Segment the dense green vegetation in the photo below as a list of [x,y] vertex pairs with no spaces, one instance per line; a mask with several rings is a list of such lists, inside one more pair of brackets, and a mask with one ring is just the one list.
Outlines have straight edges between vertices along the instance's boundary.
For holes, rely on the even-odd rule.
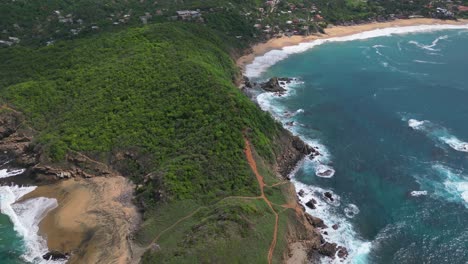
[[[211,30],[196,24],[178,23],[163,23],[154,25],[91,36],[79,39],[59,42],[51,46],[37,48],[18,46],[0,50],[0,99],[24,113],[28,123],[37,131],[36,144],[41,146],[51,163],[63,161],[67,152],[78,151],[112,165],[137,184],[137,197],[144,210],[144,223],[136,239],[144,246],[151,243],[155,237],[179,219],[193,211],[198,210],[192,217],[177,227],[177,231],[161,236],[158,244],[165,250],[145,253],[143,261],[149,263],[191,263],[195,260],[218,261],[229,258],[239,262],[248,258],[257,263],[265,263],[274,228],[274,216],[269,207],[262,200],[236,199],[229,196],[255,197],[259,195],[258,183],[246,161],[244,151],[244,135],[250,139],[259,155],[260,168],[270,184],[278,181],[268,167],[273,161],[275,149],[273,141],[281,128],[270,116],[259,109],[231,83],[238,72],[229,54],[232,49]],[[279,261],[286,244],[285,236],[287,220],[294,215],[292,211],[279,208],[281,230],[275,260]],[[282,189],[270,188],[266,193],[274,202],[283,203]]]
[[[254,41],[259,41],[268,37],[271,33],[300,31],[305,26],[310,27],[311,32],[315,32],[328,23],[338,24],[348,21],[363,22],[375,19],[386,19],[393,15],[400,17],[407,17],[411,15],[434,16],[437,7],[442,7],[457,13],[456,6],[467,1],[444,1],[416,0],[412,1],[400,0],[393,1],[377,0],[364,1],[357,0],[281,0],[273,7],[262,0],[160,0],[156,1],[138,0],[103,0],[95,1],[85,0],[67,1],[59,0],[37,1],[15,0],[17,1],[0,1],[0,41],[10,41],[9,37],[19,38],[20,42],[15,45],[44,45],[60,39],[74,39],[109,31],[117,31],[123,28],[140,26],[146,23],[158,23],[177,20],[176,11],[187,9],[201,11],[202,19],[191,22],[202,24],[223,34],[223,38],[234,46],[245,48],[248,43]],[[267,25],[277,28],[272,32],[264,31]],[[315,15],[321,15],[324,21],[315,19]],[[297,21],[301,21],[290,25],[285,21]],[[254,28],[254,24],[260,24],[263,28]],[[467,13],[459,13],[458,17],[463,17]],[[0,47],[5,45],[0,43]]]
[[[279,182],[270,168],[279,149],[274,142],[281,130],[268,114],[261,111],[232,84],[238,73],[230,55],[237,54],[249,44],[283,32],[293,32],[310,25],[312,33],[327,24],[353,20],[364,20],[392,14],[412,14],[429,15],[428,0],[403,1],[315,0],[300,0],[280,1],[276,7],[267,6],[263,0],[167,0],[149,1],[131,0],[67,1],[59,0],[37,1],[0,1],[0,101],[24,113],[27,124],[37,132],[35,143],[44,153],[45,163],[65,163],[67,152],[78,151],[110,165],[135,182],[137,199],[144,210],[144,224],[135,237],[144,246],[150,245],[159,234],[158,244],[163,250],[150,250],[143,256],[144,263],[168,263],[223,262],[226,258],[235,263],[265,263],[274,225],[273,213],[264,201],[230,196],[259,196],[258,184],[244,156],[244,137],[248,138],[254,146],[258,168],[268,186]],[[265,188],[265,194],[275,205],[275,211],[279,213],[279,232],[274,261],[279,263],[286,245],[287,224],[294,221],[294,211],[279,207],[286,202],[287,184]],[[187,22],[175,21],[176,11],[183,9],[200,10],[203,18]],[[175,229],[165,232],[177,219],[181,219],[193,213]],[[314,18],[318,13],[325,17],[318,24]]]
[[[163,182],[153,181],[163,185],[168,194],[180,199],[223,196],[235,193],[251,193],[255,191],[242,151],[244,146],[242,131],[247,128],[252,128],[251,135],[259,151],[266,157],[271,157],[270,139],[278,128],[268,115],[260,111],[231,84],[236,71],[223,43],[209,31],[189,24],[169,23],[143,28],[137,28],[117,33],[60,43],[53,46],[34,49],[20,47],[0,50],[2,97],[28,115],[34,128],[40,131],[39,142],[46,146],[51,158],[56,161],[61,160],[68,149],[77,151],[108,152],[131,147],[153,158],[146,164],[139,166],[134,178],[137,183],[142,182],[142,175],[157,171],[162,173]],[[154,203],[153,190],[162,186],[145,185],[141,191],[146,203]]]

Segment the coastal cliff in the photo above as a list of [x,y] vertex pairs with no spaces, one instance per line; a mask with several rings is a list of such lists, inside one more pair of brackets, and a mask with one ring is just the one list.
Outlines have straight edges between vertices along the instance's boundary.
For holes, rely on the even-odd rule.
[[[134,261],[146,263],[179,261],[197,259],[201,261],[239,261],[250,259],[255,262],[283,261],[289,240],[296,241],[287,231],[300,228],[290,224],[304,222],[296,219],[297,198],[289,190],[291,184],[284,178],[308,152],[300,141],[292,136],[240,92],[231,82],[237,70],[228,54],[230,49],[209,30],[193,25],[169,23],[136,29],[68,42],[47,48],[48,58],[44,59],[42,49],[19,50],[15,53],[0,51],[10,64],[7,70],[14,72],[23,69],[21,78],[2,71],[2,99],[5,104],[2,119],[4,126],[2,149],[8,150],[18,166],[27,169],[24,175],[3,179],[2,183],[40,185],[37,189],[22,198],[46,197],[57,200],[58,206],[47,214],[39,226],[51,250],[70,254],[70,262],[100,260],[105,263],[114,257],[99,246],[107,239],[112,238],[112,246],[125,252]],[[264,181],[264,200],[259,199],[261,189],[246,156],[246,138],[252,145],[252,156]],[[69,206],[80,208],[83,225],[79,227],[59,220],[73,218]],[[73,203],[77,196],[88,197],[78,204]],[[25,69],[24,60],[36,61]],[[68,60],[54,61],[60,54]],[[141,71],[147,72],[142,79]],[[118,227],[110,231],[109,226]]]

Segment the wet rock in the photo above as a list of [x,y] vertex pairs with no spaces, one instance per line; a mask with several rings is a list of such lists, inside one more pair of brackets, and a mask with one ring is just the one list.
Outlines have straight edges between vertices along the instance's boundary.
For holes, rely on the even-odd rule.
[[286,91],[279,83],[278,78],[276,77],[274,77],[265,83],[261,84],[261,88],[266,91],[269,92],[277,92],[282,93]]
[[312,209],[316,209],[316,207],[312,200],[311,200],[307,202],[306,205],[308,207]]
[[338,246],[337,251],[337,255],[338,257],[343,259],[347,257],[349,253],[348,252],[346,248],[341,246]]
[[294,78],[285,77],[281,77],[277,79],[281,82],[289,83],[288,84],[292,82],[293,80],[294,82]]
[[337,224],[335,224],[331,227],[335,230],[337,230],[339,227],[339,225]]
[[305,214],[305,216],[307,220],[310,224],[316,228],[326,228],[328,227],[324,224],[323,220],[317,217],[312,216],[309,214]]
[[244,83],[245,87],[250,88],[254,87],[253,86],[252,83],[251,83],[249,78],[245,76],[243,76]]
[[326,243],[322,244],[318,250],[319,254],[330,257],[334,257],[337,251],[337,244],[335,243],[324,242]]
[[44,260],[55,260],[53,261],[67,259],[68,257],[68,253],[62,253],[58,251],[52,250],[42,256]]
[[334,200],[333,196],[331,192],[326,192],[325,191],[324,196],[330,200],[330,201],[334,201]]
[[306,155],[308,155],[317,151],[302,141],[299,137],[295,136],[293,139],[292,143],[294,148],[295,148],[303,154]]
[[294,126],[294,121],[289,121],[291,122],[286,122],[286,125],[289,126]]
[[305,192],[302,188],[298,193],[299,196],[302,197],[304,196]]

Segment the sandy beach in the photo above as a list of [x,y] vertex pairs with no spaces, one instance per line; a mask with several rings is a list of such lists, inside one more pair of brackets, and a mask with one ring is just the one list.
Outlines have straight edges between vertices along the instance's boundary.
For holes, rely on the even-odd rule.
[[307,36],[301,36],[297,35],[289,37],[284,37],[271,39],[266,42],[254,45],[250,53],[239,58],[236,62],[243,72],[246,65],[252,62],[256,56],[260,56],[272,50],[275,50],[290,46],[296,45],[304,42],[308,42],[319,39],[323,39],[335,37],[341,37],[355,34],[367,31],[392,27],[399,27],[410,26],[427,25],[448,24],[457,25],[468,24],[468,20],[465,19],[456,21],[450,20],[442,20],[426,18],[418,18],[414,19],[399,19],[389,22],[377,23],[373,23],[351,26],[342,26],[330,27],[325,29],[326,34],[319,34]]
[[132,204],[133,186],[127,179],[121,176],[114,176],[110,177],[99,177],[88,179],[71,179],[62,181],[52,185],[41,186],[25,196],[23,200],[36,197],[44,197],[57,199],[58,207],[51,211],[40,223],[40,235],[46,239],[49,250],[56,250],[66,253],[71,253],[71,259],[66,263],[129,263],[132,259],[132,250],[128,238],[135,229],[140,220],[136,207]]

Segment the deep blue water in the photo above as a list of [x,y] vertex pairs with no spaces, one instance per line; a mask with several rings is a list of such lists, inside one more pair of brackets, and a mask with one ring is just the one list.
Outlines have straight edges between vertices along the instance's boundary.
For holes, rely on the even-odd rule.
[[[328,151],[329,157],[321,162],[334,168],[336,172],[332,178],[323,178],[315,176],[316,162],[306,162],[295,175],[296,180],[311,186],[308,190],[309,197],[315,197],[323,208],[309,212],[326,218],[327,224],[339,223],[343,227],[328,237],[342,242],[344,238],[353,252],[347,260],[353,263],[442,263],[459,264],[468,263],[468,62],[468,30],[445,30],[343,42],[334,42],[321,45],[302,53],[292,55],[268,69],[259,79],[266,79],[272,76],[298,77],[301,83],[291,86],[290,96],[276,97],[261,95],[259,100],[263,107],[271,111],[282,122],[295,121],[292,130],[308,141],[323,144]],[[330,190],[341,200],[338,206],[327,203],[321,194],[325,190]],[[349,203],[359,207],[359,213],[353,217],[345,217],[345,210]],[[426,191],[428,195],[412,196],[411,191]],[[290,117],[298,108],[305,111]],[[364,249],[364,254],[355,253]]]

